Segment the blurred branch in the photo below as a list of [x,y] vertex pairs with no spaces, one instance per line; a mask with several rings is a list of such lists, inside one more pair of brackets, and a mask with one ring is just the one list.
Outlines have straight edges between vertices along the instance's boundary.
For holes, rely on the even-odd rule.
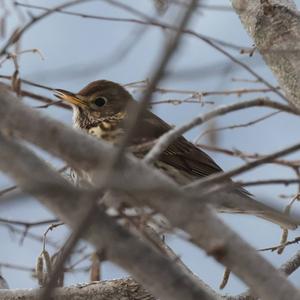
[[31,20],[21,28],[17,28],[17,30],[15,30],[11,36],[0,50],[0,57],[5,54],[6,54],[9,47],[17,42],[25,32],[31,28],[32,26],[40,21],[53,13],[58,9],[62,9],[71,6],[75,5],[82,2],[92,1],[90,0],[73,0],[68,2],[67,2],[52,9],[47,11],[44,13],[38,16],[34,17],[32,16]]
[[[45,103],[45,105],[39,106],[35,108],[47,108],[51,106],[57,106],[66,109],[70,110],[71,109],[69,105],[66,104],[61,101],[55,101],[47,97],[43,96],[39,94],[34,93],[30,91],[24,90],[22,87],[20,90],[20,96],[32,98],[32,99],[37,100],[43,103]],[[3,83],[1,84],[5,85],[9,90],[12,90],[11,86],[7,84]],[[22,83],[22,80],[21,81]]]
[[[272,89],[272,91],[283,99],[287,100],[285,96],[266,80],[257,73],[250,67],[241,61],[236,58],[228,52],[224,50],[221,46],[234,48],[241,49],[241,47],[238,47],[223,41],[205,36],[190,29],[186,29],[181,32],[193,36],[201,40],[228,58],[233,62],[238,65],[244,69],[261,82],[265,84],[268,88]],[[56,11],[66,14],[69,14],[85,18],[97,19],[101,20],[121,22],[131,22],[142,25],[148,25],[158,27],[165,29],[169,29],[175,31],[180,30],[175,26],[154,20],[146,15],[146,21],[138,19],[126,18],[119,18],[102,16],[98,16],[79,13],[68,12],[60,10]],[[134,13],[145,18],[145,14],[143,14],[136,10],[130,7],[130,12]],[[52,11],[53,9],[46,8],[44,7],[34,6],[34,8],[43,9],[47,11]],[[122,4],[122,7],[129,6]]]
[[14,185],[7,188],[3,188],[5,189],[0,190],[0,197],[8,193],[17,189],[18,187]]
[[[91,224],[87,231],[84,229],[84,237],[98,249],[104,249],[108,258],[130,272],[144,284],[149,290],[163,299],[196,299],[200,297],[202,299],[216,299],[206,287],[204,290],[204,285],[195,281],[194,277],[178,268],[176,264],[155,251],[147,244],[139,239],[117,224],[101,210],[99,208],[91,218]],[[77,228],[78,224],[78,219],[82,219],[82,212],[85,213],[86,202],[91,200],[86,197],[81,192],[77,190],[57,173],[53,171],[30,151],[20,145],[3,137],[1,138],[0,161],[1,169],[7,172],[13,177],[24,190],[36,196],[39,200],[73,228]],[[12,169],[9,158],[14,159],[15,164]],[[147,260],[143,259],[147,254]],[[161,274],[161,268],[165,270]],[[167,284],[168,289],[164,288]]]
[[260,180],[241,182],[237,181],[236,184],[245,187],[250,186],[269,185],[279,184],[287,186],[291,184],[299,184],[300,182],[299,178],[297,179],[294,178],[290,179],[274,179]]
[[[215,11],[224,11],[231,12],[233,11],[231,7],[230,6],[222,5],[207,4],[203,3],[199,3],[197,6],[197,8],[201,9],[205,9]],[[175,4],[185,6],[186,4],[185,0],[170,0],[172,4]]]
[[187,186],[186,189],[192,189],[197,187],[200,188],[204,186],[211,185],[218,183],[247,171],[269,162],[271,162],[276,159],[282,156],[284,156],[294,152],[300,150],[300,142],[289,147],[287,147],[279,151],[277,151],[263,157],[251,162],[246,163],[246,164],[239,167],[233,169],[227,172],[212,175],[200,180],[195,181]]
[[5,268],[17,270],[22,271],[34,273],[34,268],[32,267],[18,265],[11,263],[4,262],[0,262],[0,266],[1,268]]
[[[51,87],[40,84],[24,79],[20,78],[20,80],[21,82],[29,85],[35,87],[51,91],[54,89]],[[11,80],[12,78],[12,76],[6,75],[0,75],[0,78],[7,79],[7,80]]]
[[196,138],[196,142],[194,143],[198,143],[198,141],[206,135],[226,130],[231,130],[239,128],[245,128],[254,125],[272,117],[280,113],[280,111],[276,111],[276,112],[269,113],[261,117],[245,123],[232,125],[215,128],[209,129],[203,132],[200,136]]
[[[34,241],[38,241],[37,242],[43,243],[43,237],[37,234],[32,233],[26,230],[24,232],[24,229],[20,229],[19,226],[15,225],[0,223],[0,225],[6,227],[9,231],[10,232],[14,234],[18,234],[20,235],[20,239],[19,244],[22,244],[25,238],[25,237]],[[47,244],[56,249],[60,248],[60,247],[59,243],[53,241],[48,239],[47,242]]]
[[[120,22],[133,23],[141,25],[146,25],[150,26],[159,27],[163,29],[170,29],[177,32],[179,28],[173,25],[159,21],[150,17],[143,13],[129,6],[122,3],[118,3],[114,1],[106,1],[113,4],[117,5],[127,10],[131,13],[136,15],[142,19],[127,18],[115,17],[110,17],[97,15],[87,14],[76,12],[67,11],[62,9],[56,9],[35,5],[16,2],[19,6],[29,7],[28,8],[40,9],[46,11],[46,12],[55,10],[56,12],[68,15],[76,16],[78,17],[106,21]],[[192,35],[196,36],[201,39],[206,39],[225,47],[231,48],[239,51],[242,49],[247,47],[240,46],[218,39],[206,36],[200,33],[193,31],[189,29],[184,29],[183,32]]]
[[[207,104],[213,104],[214,102],[209,101],[205,101],[201,98],[208,96],[219,95],[223,95],[228,96],[234,94],[240,96],[244,94],[261,92],[263,93],[272,92],[273,90],[269,88],[255,88],[241,89],[218,91],[204,91],[190,90],[174,89],[158,87],[155,87],[155,92],[163,94],[171,93],[187,95],[191,96],[182,100],[178,99],[174,99],[154,101],[151,102],[152,105],[159,104],[165,104],[169,103],[175,105],[184,103]],[[70,106],[61,101],[55,101],[50,98],[46,97],[34,92],[22,89],[20,91],[20,96],[28,97],[45,103],[45,105],[38,106],[37,108],[47,108],[51,106],[56,106],[61,107],[66,109],[70,109]],[[141,81],[132,83],[124,84],[124,86],[144,91],[147,88],[149,84],[147,79]],[[54,89],[48,86],[42,85],[25,79],[19,78],[20,82],[31,86],[51,91]],[[0,78],[11,80],[13,77],[5,75],[0,75]],[[10,89],[11,89],[10,84],[2,83]]]
[[[16,264],[12,263],[2,262],[0,260],[0,268],[12,269],[12,270],[28,272],[32,273],[34,276],[35,270],[35,268]],[[82,272],[86,271],[86,268],[79,268],[75,269],[75,264],[72,265],[67,267],[62,271],[71,273]],[[85,259],[89,257],[90,255],[88,257],[86,256],[83,258]],[[81,262],[84,260],[82,259],[80,262]]]

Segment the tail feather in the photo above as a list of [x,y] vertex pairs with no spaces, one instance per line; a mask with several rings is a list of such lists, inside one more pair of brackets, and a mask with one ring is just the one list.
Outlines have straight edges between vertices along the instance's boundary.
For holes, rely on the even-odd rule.
[[219,212],[230,213],[248,214],[253,215],[279,225],[283,228],[288,229],[296,229],[300,224],[300,219],[295,219],[288,215],[262,203],[252,198],[250,195],[243,192],[224,192],[218,193],[211,198],[210,197],[209,203],[213,205]]
[[254,215],[276,224],[280,225],[282,228],[295,230],[298,226],[299,224],[290,217],[289,216],[279,212],[275,211],[267,210],[269,211],[259,212],[258,212]]

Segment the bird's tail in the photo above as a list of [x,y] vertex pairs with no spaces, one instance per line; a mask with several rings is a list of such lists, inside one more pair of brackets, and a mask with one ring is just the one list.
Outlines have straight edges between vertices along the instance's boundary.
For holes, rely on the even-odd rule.
[[214,199],[209,203],[213,204],[219,212],[232,213],[247,214],[254,215],[258,217],[279,225],[283,228],[288,229],[296,229],[300,224],[300,220],[292,217],[278,210],[264,204],[254,199],[248,194],[238,191],[228,193],[221,193],[213,197]]
[[269,211],[257,212],[256,211],[255,216],[259,217],[271,222],[279,225],[283,228],[288,229],[296,229],[299,225],[299,221],[298,223],[289,216],[283,213],[279,212],[275,211],[277,210],[271,211],[273,210],[267,210]]

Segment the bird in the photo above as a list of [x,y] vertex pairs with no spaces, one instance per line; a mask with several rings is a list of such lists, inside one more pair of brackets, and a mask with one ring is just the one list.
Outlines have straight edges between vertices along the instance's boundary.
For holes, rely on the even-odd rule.
[[[97,138],[113,144],[118,145],[126,133],[126,126],[127,122],[138,103],[133,97],[121,84],[107,80],[98,80],[90,83],[76,93],[61,89],[56,89],[53,91],[55,96],[69,104],[72,108],[73,112],[73,127]],[[186,185],[200,179],[223,171],[221,167],[207,154],[183,136],[180,136],[173,142],[168,147],[159,157],[154,165],[171,178],[178,184],[182,186]],[[220,212],[250,214],[267,220],[279,225],[283,228],[288,229],[293,229],[297,228],[298,223],[294,220],[282,213],[254,199],[251,194],[242,188],[236,188],[228,193],[223,201],[221,195],[215,195],[215,200],[211,204]],[[138,129],[130,142],[129,149],[134,149],[134,146],[142,145],[146,143],[156,141],[160,136],[169,131],[172,127],[156,115],[147,109],[138,125]],[[144,150],[142,146],[140,151],[134,151],[133,154],[137,157],[141,159],[146,155],[148,150]]]

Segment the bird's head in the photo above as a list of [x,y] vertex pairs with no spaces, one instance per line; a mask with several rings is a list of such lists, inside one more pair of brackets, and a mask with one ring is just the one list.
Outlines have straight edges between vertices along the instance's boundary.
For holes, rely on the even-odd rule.
[[100,81],[95,81],[89,84],[77,93],[73,93],[65,90],[59,89],[54,89],[54,95],[60,99],[65,101],[72,106],[76,118],[83,119],[87,119],[84,121],[95,122],[102,119],[111,117],[119,113],[123,113],[131,102],[133,102],[132,96],[120,85],[111,81],[99,80]]

